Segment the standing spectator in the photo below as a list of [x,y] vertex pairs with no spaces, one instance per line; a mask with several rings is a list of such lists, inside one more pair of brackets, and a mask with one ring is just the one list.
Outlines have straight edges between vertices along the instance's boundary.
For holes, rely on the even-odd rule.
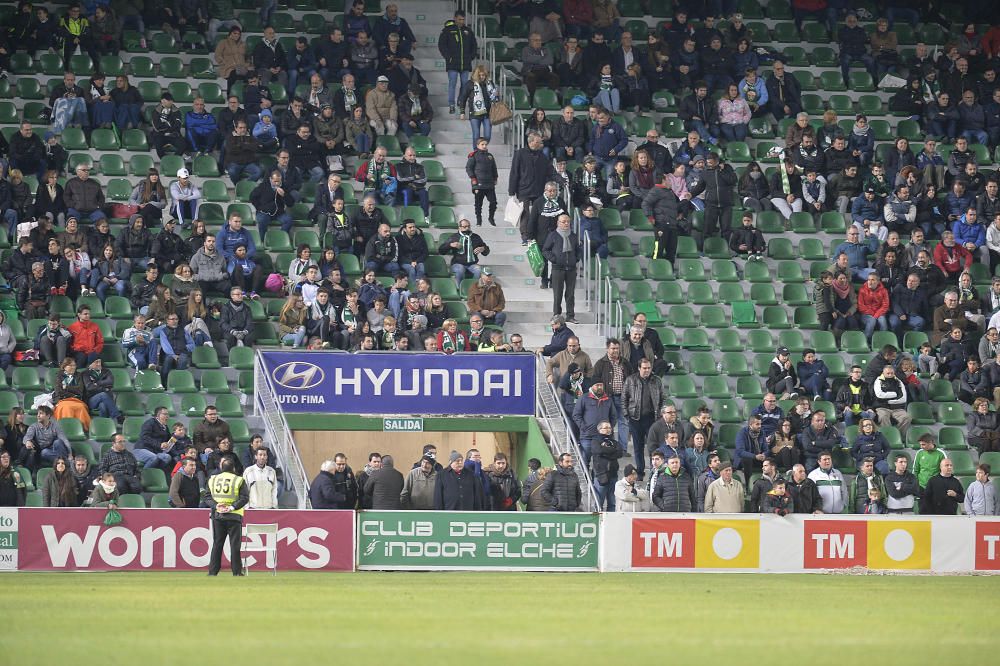
[[531,235],[529,222],[538,198],[542,195],[546,183],[551,180],[554,172],[551,162],[542,151],[543,145],[542,137],[536,133],[529,133],[526,140],[527,145],[514,153],[509,176],[508,195],[517,199],[523,206],[519,227],[523,247],[527,246]]
[[468,80],[469,74],[472,69],[472,62],[478,51],[477,42],[472,29],[466,25],[466,16],[464,11],[458,9],[454,14],[453,19],[445,22],[444,27],[438,39],[438,49],[445,62],[445,68],[448,74],[448,94],[449,114],[455,114],[456,92],[460,80],[463,87]]
[[818,459],[818,466],[809,474],[809,478],[815,483],[818,489],[822,504],[818,508],[822,508],[822,513],[831,514],[843,513],[847,506],[847,490],[844,477],[840,471],[833,467],[832,457],[830,453],[822,453]]
[[744,509],[744,489],[743,485],[734,481],[733,466],[728,463],[723,463],[719,469],[719,477],[708,485],[705,495],[703,509],[705,513],[741,513]]
[[179,471],[173,475],[170,482],[169,491],[170,505],[175,508],[199,508],[201,500],[202,488],[197,473],[197,461],[189,458],[181,461]]
[[622,410],[628,418],[633,447],[633,456],[640,478],[644,478],[645,468],[645,445],[650,429],[664,405],[665,393],[661,379],[652,373],[652,359],[642,359],[638,365],[638,371],[625,380],[622,396]]
[[495,189],[498,178],[498,173],[495,159],[488,149],[489,139],[481,136],[476,142],[477,146],[476,150],[470,153],[466,165],[466,173],[470,178],[474,195],[477,225],[482,227],[482,211],[484,199],[489,201],[488,220],[491,226],[496,226],[495,217],[497,202]]
[[70,348],[78,366],[82,368],[89,365],[95,360],[99,359],[103,345],[103,336],[99,328],[91,320],[91,312],[90,307],[84,304],[79,306],[77,310],[77,321],[70,325],[69,330],[72,335],[72,342]]
[[541,495],[544,502],[550,510],[571,512],[580,511],[582,504],[582,493],[579,479],[574,469],[573,455],[569,453],[562,453],[558,460],[558,466],[547,475],[542,483]]
[[693,511],[696,506],[695,487],[694,481],[688,472],[682,467],[680,458],[673,456],[666,462],[666,470],[658,475],[652,497],[652,502],[659,511],[680,513]]
[[485,138],[488,143],[491,138],[492,127],[490,119],[490,110],[494,102],[498,100],[498,93],[494,84],[489,79],[489,74],[485,66],[478,64],[472,72],[471,78],[462,85],[457,101],[460,115],[460,119],[464,120],[467,112],[472,130],[473,148],[478,146],[479,140]]
[[990,480],[991,466],[985,463],[980,463],[976,469],[976,479],[970,483],[965,492],[964,503],[964,514],[971,516],[991,516],[1000,515],[1000,505],[997,498],[995,488]]
[[403,475],[394,468],[394,462],[392,456],[386,455],[381,458],[381,467],[372,472],[367,479],[363,488],[366,504],[370,505],[373,510],[401,510],[401,496],[404,486]]
[[575,314],[575,290],[577,266],[580,260],[579,251],[579,238],[570,228],[570,217],[564,214],[559,216],[556,228],[545,240],[541,253],[551,265],[551,284],[553,292],[553,315],[562,314],[562,304],[565,296],[567,322],[576,323]]
[[953,473],[953,462],[946,458],[939,463],[939,472],[928,480],[921,497],[920,510],[921,515],[956,515],[958,507],[965,499],[965,492],[961,483]]
[[[229,27],[228,37],[219,41],[215,48],[215,60],[218,73],[221,78],[225,78],[227,82],[227,96],[231,90],[235,82],[245,78],[251,69],[251,65],[247,58],[246,44],[242,39],[242,30],[238,24]],[[221,22],[221,17],[213,15],[210,25]]]

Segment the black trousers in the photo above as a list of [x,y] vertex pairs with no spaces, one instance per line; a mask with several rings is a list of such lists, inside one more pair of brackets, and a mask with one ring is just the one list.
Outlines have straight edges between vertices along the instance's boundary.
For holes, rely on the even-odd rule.
[[550,281],[553,294],[553,314],[562,314],[562,303],[565,294],[566,314],[567,318],[575,318],[575,296],[576,270],[575,266],[568,270],[554,266],[551,267],[551,276]]
[[482,211],[484,200],[488,200],[489,206],[488,219],[493,223],[497,207],[497,201],[495,188],[480,188],[475,190],[474,195],[476,217],[478,226],[482,224]]
[[223,549],[228,538],[230,550],[231,569],[234,576],[242,573],[241,552],[242,526],[242,519],[215,517],[212,519],[213,543],[208,575],[217,575],[221,569]]
[[721,235],[724,239],[728,240],[731,228],[732,206],[721,207],[714,205],[706,205],[704,212],[704,229],[701,242],[699,249],[703,251],[705,238],[716,235],[717,230],[721,231]]

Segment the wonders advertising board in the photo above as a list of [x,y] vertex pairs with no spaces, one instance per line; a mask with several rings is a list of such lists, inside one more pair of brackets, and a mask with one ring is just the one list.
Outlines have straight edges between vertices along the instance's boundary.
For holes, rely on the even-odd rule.
[[276,399],[284,411],[294,413],[314,413],[412,415],[533,415],[535,408],[535,357],[531,354],[481,354],[369,353],[263,351],[261,355],[265,370],[272,380]]
[[533,513],[375,511],[358,513],[358,569],[478,570],[583,571],[598,569],[600,522],[600,515],[577,513]]
[[[212,534],[208,509],[120,509],[124,522],[113,527],[103,526],[106,509],[53,509],[32,508],[19,510],[19,571],[89,570],[94,571],[121,570],[173,571],[207,569],[212,541]],[[353,571],[354,558],[354,511],[334,511],[247,510],[243,524],[278,524],[277,566],[279,570]],[[248,561],[251,568],[265,568],[264,553],[253,553]],[[228,546],[224,551],[224,570],[228,565]],[[247,540],[257,542],[265,537],[254,535]]]

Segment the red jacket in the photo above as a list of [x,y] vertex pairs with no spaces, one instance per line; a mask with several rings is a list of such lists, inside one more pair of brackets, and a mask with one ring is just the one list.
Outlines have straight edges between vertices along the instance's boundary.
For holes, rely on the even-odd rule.
[[87,354],[94,353],[100,353],[103,348],[103,336],[98,326],[92,322],[83,322],[78,320],[69,326],[68,329],[72,335],[71,350]]
[[875,290],[870,289],[866,283],[861,285],[858,292],[857,308],[858,314],[866,314],[877,318],[886,315],[889,309],[889,298],[888,291],[880,282]]
[[1000,26],[992,26],[985,34],[982,39],[983,48],[988,56],[992,57],[1000,54]]
[[938,243],[935,247],[933,253],[934,264],[936,265],[947,275],[955,274],[969,268],[973,259],[972,254],[963,246],[956,243],[951,249],[951,253],[948,252],[949,248],[946,248],[943,243]]
[[593,10],[589,0],[564,0],[563,5],[563,17],[566,23],[573,25],[590,25],[593,21]]

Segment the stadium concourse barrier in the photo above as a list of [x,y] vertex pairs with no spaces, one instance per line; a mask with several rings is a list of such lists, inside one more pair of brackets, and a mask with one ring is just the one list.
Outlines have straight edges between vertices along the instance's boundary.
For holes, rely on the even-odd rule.
[[[420,570],[737,572],[794,573],[827,571],[917,573],[997,573],[1000,569],[1000,517],[838,516],[731,514],[576,513],[250,510],[245,523],[278,523],[277,569],[287,571]],[[0,510],[0,571],[101,571],[120,570],[181,571],[207,568],[212,537],[206,509],[122,509],[123,523],[109,528],[103,524],[105,509],[4,508]],[[268,564],[250,557],[251,568]]]

